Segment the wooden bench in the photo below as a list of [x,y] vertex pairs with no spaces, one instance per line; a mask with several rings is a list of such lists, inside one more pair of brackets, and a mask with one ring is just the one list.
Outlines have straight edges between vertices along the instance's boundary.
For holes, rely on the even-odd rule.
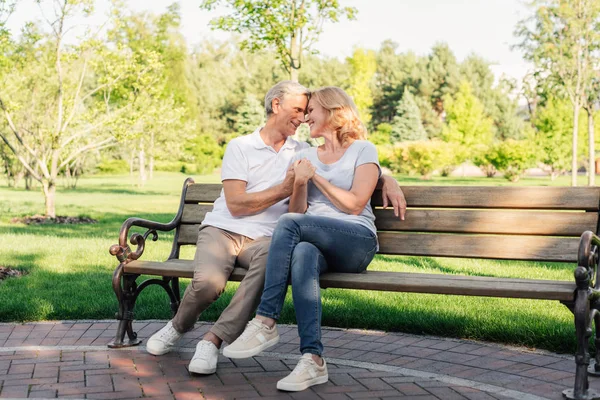
[[[410,208],[406,221],[399,221],[390,210],[375,208],[381,254],[439,257],[451,257],[577,263],[574,282],[470,276],[368,271],[362,274],[327,273],[320,278],[322,287],[404,292],[535,299],[560,301],[574,313],[577,342],[575,387],[562,393],[569,399],[595,399],[599,395],[588,388],[589,342],[593,320],[600,326],[598,279],[596,275],[600,240],[597,236],[600,204],[600,188],[540,187],[441,187],[411,186],[402,188]],[[162,286],[169,295],[172,313],[176,312],[180,302],[179,278],[190,278],[194,275],[192,261],[179,259],[180,246],[196,244],[199,225],[221,191],[221,184],[195,184],[192,179],[186,179],[177,214],[170,223],[158,223],[136,218],[127,219],[121,228],[118,245],[111,246],[110,252],[121,262],[113,274],[113,287],[119,302],[117,317],[119,324],[116,337],[109,347],[133,346],[140,343],[132,327],[135,301],[144,288],[154,284]],[[158,231],[175,231],[171,254],[162,262],[140,260],[148,237],[156,241]],[[126,241],[132,226],[148,229],[144,234],[133,234],[129,240],[137,248],[132,252]],[[589,374],[600,375],[600,354],[589,368]],[[244,276],[245,270],[236,267],[229,280],[240,281]],[[376,190],[371,203],[376,207],[381,206],[381,192]],[[137,284],[136,280],[141,274],[157,276]],[[600,332],[597,331],[596,347],[600,349]]]

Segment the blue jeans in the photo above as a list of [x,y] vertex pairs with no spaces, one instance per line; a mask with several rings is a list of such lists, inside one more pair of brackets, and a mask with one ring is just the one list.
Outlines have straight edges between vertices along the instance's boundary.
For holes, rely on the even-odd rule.
[[300,349],[302,354],[309,353],[321,356],[323,350],[321,339],[321,303],[319,277],[324,271],[357,273],[364,272],[377,251],[377,236],[369,229],[357,223],[332,218],[293,213],[281,216],[274,232],[269,250],[266,271],[265,284],[257,314],[277,320],[281,314],[290,275],[292,284],[293,300],[300,339]]

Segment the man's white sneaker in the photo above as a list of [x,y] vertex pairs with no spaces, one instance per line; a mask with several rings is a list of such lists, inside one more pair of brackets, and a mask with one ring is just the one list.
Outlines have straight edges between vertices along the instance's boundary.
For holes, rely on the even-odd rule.
[[170,352],[175,345],[180,339],[183,335],[175,330],[173,326],[171,320],[165,326],[149,338],[147,342],[146,347],[147,352],[153,355],[162,355]]
[[232,343],[223,349],[223,355],[227,357],[236,359],[241,358],[248,358],[257,355],[262,351],[278,343],[279,340],[279,336],[276,325],[270,328],[256,318],[247,323],[247,325],[243,333]]
[[216,372],[218,360],[219,350],[211,341],[202,340],[197,344],[195,353],[188,367],[189,371],[198,374],[211,374]]
[[286,377],[277,382],[277,389],[287,391],[301,391],[306,389],[311,386],[326,383],[328,380],[328,374],[325,360],[323,358],[323,365],[319,366],[312,358],[312,354],[306,353],[301,358],[294,370]]

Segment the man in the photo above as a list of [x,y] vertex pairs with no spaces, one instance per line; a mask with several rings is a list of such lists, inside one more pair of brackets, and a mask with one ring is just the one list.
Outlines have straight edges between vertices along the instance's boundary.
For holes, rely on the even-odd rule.
[[[180,306],[174,318],[147,341],[147,352],[156,355],[165,354],[173,348],[184,333],[192,329],[202,312],[220,296],[236,263],[248,271],[230,303],[210,330],[196,346],[196,351],[189,365],[190,373],[209,374],[216,372],[219,349],[224,341],[232,343],[243,331],[259,303],[264,283],[264,277],[270,238],[279,217],[287,211],[287,198],[291,195],[294,181],[294,175],[290,165],[296,152],[309,146],[290,138],[303,121],[308,101],[309,91],[297,82],[283,80],[271,88],[265,98],[266,124],[251,134],[233,139],[228,145],[223,160],[221,176],[223,189],[211,212],[207,214],[200,228],[197,244],[194,276],[186,290]],[[386,176],[383,189],[385,206],[391,201],[397,216],[403,219],[406,206],[403,195],[394,179]]]

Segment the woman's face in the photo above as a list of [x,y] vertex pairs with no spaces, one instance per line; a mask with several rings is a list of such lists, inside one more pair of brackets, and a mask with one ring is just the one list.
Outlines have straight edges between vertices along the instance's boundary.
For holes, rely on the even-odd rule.
[[311,99],[308,104],[306,117],[305,122],[309,125],[311,138],[317,138],[322,137],[327,128],[328,112],[315,100]]

